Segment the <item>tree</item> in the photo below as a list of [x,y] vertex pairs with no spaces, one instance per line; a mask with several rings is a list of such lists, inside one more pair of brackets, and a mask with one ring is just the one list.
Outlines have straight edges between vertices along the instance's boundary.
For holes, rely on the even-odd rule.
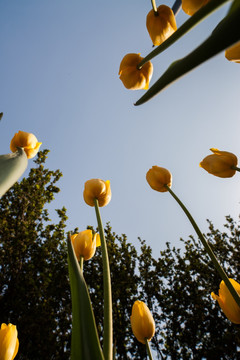
[[[145,299],[151,298],[153,315],[157,325],[157,329],[153,345],[158,349],[159,358],[166,359],[198,360],[202,359],[213,360],[236,360],[240,358],[239,346],[240,342],[240,329],[239,325],[232,324],[225,316],[219,307],[212,299],[210,295],[213,290],[217,294],[221,280],[199,241],[191,237],[187,241],[182,240],[184,252],[168,244],[165,250],[161,252],[158,260],[153,260],[150,255],[143,259],[140,268],[141,287]],[[229,277],[239,281],[240,260],[239,253],[240,227],[227,215],[226,232],[219,232],[209,221],[209,231],[206,236],[220,262],[224,267]],[[146,246],[145,255],[150,248]],[[147,274],[151,274],[150,278]]]
[[61,176],[61,171],[51,171],[43,167],[48,151],[39,152],[36,162],[37,167],[31,169],[28,177],[17,183],[3,196],[0,202],[0,314],[1,322],[10,322],[17,325],[20,342],[19,359],[69,359],[69,351],[71,315],[71,304],[68,280],[66,248],[64,231],[66,219],[66,209],[57,210],[60,221],[56,224],[51,223],[45,205],[51,202],[60,189],[54,185]]
[[[172,248],[168,242],[157,260],[152,255],[152,250],[145,240],[140,240],[140,252],[128,241],[126,235],[117,235],[112,230],[109,223],[105,228],[111,271],[113,302],[114,345],[117,359],[147,359],[145,346],[136,340],[131,331],[130,318],[133,302],[138,299],[144,301],[152,311],[156,324],[156,333],[152,340],[151,345],[159,359],[172,360],[235,360],[239,359],[240,333],[239,326],[231,323],[227,320],[217,304],[210,297],[211,291],[217,292],[221,280],[218,276],[199,241],[191,237],[187,240],[182,240],[182,249]],[[0,201],[0,322],[16,324],[19,332],[20,348],[16,359],[27,360],[53,359],[59,360],[69,359],[70,353],[71,318],[71,302],[67,263],[66,232],[66,209],[56,210],[60,221],[55,225],[49,218],[47,207],[59,190],[56,184],[61,176],[60,170],[52,171],[43,167],[49,151],[43,150],[35,161],[36,167],[31,169],[28,176],[9,190]],[[219,232],[209,221],[209,231],[206,236],[219,260],[223,264],[228,275],[239,281],[240,265],[239,250],[240,226],[228,215],[225,232]],[[95,255],[91,260],[84,262],[84,275],[88,285],[101,342],[103,327],[103,287],[101,250],[98,248]]]

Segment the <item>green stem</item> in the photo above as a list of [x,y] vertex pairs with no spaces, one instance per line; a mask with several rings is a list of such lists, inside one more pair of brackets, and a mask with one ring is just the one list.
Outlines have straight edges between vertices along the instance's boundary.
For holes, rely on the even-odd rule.
[[224,270],[219,263],[215,255],[200,230],[195,221],[187,209],[181,201],[170,188],[166,185],[165,186],[169,192],[178,203],[182,209],[185,213],[192,225],[197,234],[205,249],[212,261],[213,261],[214,265],[220,276],[225,283],[234,299],[240,308],[240,298],[237,292],[231,283],[227,275]]
[[158,16],[158,13],[156,4],[155,0],[151,0],[152,7],[154,12],[155,16]]
[[106,242],[100,213],[99,208],[98,200],[94,199],[96,215],[97,219],[99,232],[101,240],[101,247],[103,263],[103,269],[104,303],[104,324],[103,347],[103,351],[105,360],[112,360],[113,356],[113,341],[112,318],[112,301],[111,284],[110,269]]
[[80,268],[82,275],[83,273],[83,269],[84,257],[82,256],[80,256],[79,263]]
[[150,360],[154,360],[153,359],[151,352],[150,346],[148,341],[146,337],[145,340],[145,342],[147,350],[148,356]]
[[239,168],[235,166],[230,167],[235,170],[240,172],[240,168]]

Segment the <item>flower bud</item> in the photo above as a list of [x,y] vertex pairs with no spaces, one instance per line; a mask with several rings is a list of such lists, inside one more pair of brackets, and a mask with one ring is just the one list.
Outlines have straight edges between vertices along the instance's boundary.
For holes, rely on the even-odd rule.
[[238,162],[238,160],[236,156],[232,153],[224,151],[221,151],[217,149],[213,148],[209,149],[215,154],[210,155],[206,157],[201,161],[199,165],[209,173],[216,176],[224,178],[231,177],[237,172],[231,167],[236,167]]
[[32,133],[22,132],[24,131],[19,131],[19,132],[15,134],[11,141],[10,146],[11,151],[14,152],[16,151],[18,147],[24,148],[24,150],[28,158],[29,159],[33,158],[37,153],[42,143],[38,141],[36,137]]
[[137,66],[143,59],[139,54],[131,53],[126,55],[125,55],[120,64],[119,71],[120,80],[122,81],[124,86],[128,89],[133,90],[148,89],[150,80],[151,80],[153,72],[153,64],[149,61],[143,65],[141,69],[138,69]]
[[160,192],[164,192],[168,191],[168,190],[165,185],[168,185],[166,186],[171,187],[172,181],[172,176],[170,172],[166,169],[161,167],[155,166],[154,166],[147,172],[146,177],[147,181],[152,189],[153,189]]
[[149,342],[154,335],[155,331],[155,323],[151,313],[149,309],[144,302],[137,300],[134,304],[132,308],[132,314],[130,318],[131,322],[131,325],[133,333],[139,342],[143,343],[144,345],[145,343],[146,338]]
[[10,323],[7,325],[4,323],[2,323],[0,331],[0,359],[7,360],[13,360],[17,354],[19,345],[19,342],[17,336],[18,334],[16,326]]
[[173,32],[177,30],[177,27],[175,17],[173,12],[171,8],[165,5],[160,5],[157,9],[157,13],[156,15],[153,9],[149,12],[147,16],[146,23],[147,29],[153,43],[153,45],[157,46],[164,42]]
[[210,0],[182,0],[182,8],[185,13],[189,15],[193,15],[196,12],[202,7],[207,4]]
[[240,63],[240,41],[229,48],[225,51],[225,56],[228,60],[236,63]]
[[93,235],[92,230],[88,229],[81,232],[77,234],[71,235],[71,239],[76,256],[79,261],[81,256],[85,259],[83,260],[88,260],[92,258],[94,256],[96,249],[96,247],[101,245],[100,238],[99,234],[95,233],[93,237]]
[[94,199],[97,199],[100,207],[106,206],[110,201],[111,199],[111,195],[110,182],[109,180],[105,181],[104,181],[100,179],[92,179],[87,181],[86,181],[84,190],[83,194],[84,200],[89,206],[94,206]]
[[[214,300],[217,300],[222,310],[226,316],[231,322],[236,324],[240,324],[240,308],[237,304],[226,285],[224,281],[222,280],[220,284],[219,293],[219,295],[217,295],[213,292],[212,291],[211,295]],[[240,284],[233,279],[229,279],[231,283],[239,295],[240,297]]]

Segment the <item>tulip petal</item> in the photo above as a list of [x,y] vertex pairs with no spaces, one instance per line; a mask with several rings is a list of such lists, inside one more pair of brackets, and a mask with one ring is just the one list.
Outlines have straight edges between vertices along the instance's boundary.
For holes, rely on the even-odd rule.
[[13,360],[17,353],[18,349],[18,347],[17,330],[15,325],[9,324],[7,325],[3,323],[1,326],[0,335],[0,359],[3,360]]
[[158,46],[162,43],[177,30],[177,27],[175,17],[173,12],[171,8],[165,5],[160,5],[157,9],[158,16],[157,14],[157,17],[153,9],[149,12],[147,16],[146,23],[147,29],[153,43],[153,45]]
[[221,151],[215,148],[211,148],[210,150],[214,153],[211,155],[209,155],[202,160],[199,165],[209,173],[216,176],[223,178],[225,178],[232,177],[236,172],[237,171],[233,168],[237,166],[238,160],[236,156],[232,153],[225,151]]
[[152,62],[148,62],[141,67],[141,70],[137,67],[143,58],[139,54],[133,53],[125,55],[120,64],[119,71],[120,79],[125,87],[130,90],[138,90],[143,89],[147,87],[151,79],[153,71],[153,67],[151,63]]
[[100,179],[92,179],[85,182],[84,190],[83,195],[84,201],[90,206],[94,206],[94,200],[97,199],[100,207],[106,206],[110,201],[111,199],[111,193],[110,182],[109,180],[105,181],[104,181]]
[[145,340],[146,338],[149,342],[154,335],[155,331],[155,323],[151,313],[149,309],[145,303],[141,301],[137,300],[133,305],[132,309],[132,313],[131,317],[130,317],[132,330],[134,334],[138,341],[144,344],[145,344]]
[[[219,291],[219,296],[212,292],[211,295],[214,300],[217,300],[222,310],[228,319],[232,322],[236,324],[240,324],[240,308],[237,304],[235,300],[233,298],[224,281],[221,281]],[[233,279],[229,279],[232,284],[240,296],[240,284],[238,283]]]

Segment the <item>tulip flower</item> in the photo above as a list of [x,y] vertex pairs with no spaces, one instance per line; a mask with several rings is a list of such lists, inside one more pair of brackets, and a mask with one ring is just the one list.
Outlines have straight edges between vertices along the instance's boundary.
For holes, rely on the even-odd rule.
[[84,190],[83,194],[84,200],[89,206],[94,206],[94,199],[97,199],[100,207],[106,206],[110,201],[111,199],[111,195],[110,182],[109,180],[105,181],[104,181],[100,179],[92,179],[87,181],[86,181]]
[[236,63],[240,63],[240,41],[229,48],[225,51],[225,56],[228,60]]
[[17,336],[18,334],[16,326],[10,323],[7,325],[4,323],[2,323],[0,331],[0,360],[13,360],[15,357],[18,351],[19,343]]
[[[217,295],[213,292],[212,291],[211,295],[214,300],[217,300],[222,310],[226,316],[231,322],[236,324],[240,324],[240,308],[235,301],[230,293],[230,292],[226,286],[224,281],[222,280],[220,284],[219,295]],[[229,279],[235,289],[239,295],[240,297],[240,284],[233,279]]]
[[155,331],[155,323],[151,313],[149,309],[144,302],[137,300],[134,304],[132,308],[132,314],[130,318],[131,322],[131,325],[133,333],[139,342],[140,342],[144,344],[146,343],[146,338],[149,342],[154,335]]
[[79,261],[82,256],[84,260],[88,260],[91,259],[94,255],[97,247],[101,245],[100,238],[99,234],[95,233],[93,236],[92,230],[88,229],[77,234],[71,235],[71,239],[76,256]]
[[202,7],[207,4],[210,0],[182,0],[182,8],[185,13],[189,15],[193,15],[196,12]]
[[137,69],[138,64],[144,59],[139,54],[131,53],[126,55],[125,55],[120,64],[119,71],[120,80],[122,81],[124,86],[128,89],[133,90],[148,89],[150,80],[151,80],[153,72],[153,64],[149,61],[142,66],[141,69]]
[[16,151],[18,147],[19,147],[23,148],[26,154],[28,159],[30,159],[34,157],[37,153],[42,143],[38,141],[36,137],[32,133],[22,132],[24,131],[19,131],[19,132],[15,134],[11,141],[10,146],[11,151],[14,152]]
[[170,172],[166,169],[161,167],[155,166],[154,166],[147,172],[146,177],[147,181],[152,189],[153,189],[160,192],[164,192],[168,191],[168,190],[165,185],[168,185],[166,186],[171,187],[172,181],[172,176]]
[[165,5],[160,5],[157,9],[157,14],[153,9],[147,14],[146,24],[148,32],[153,43],[153,45],[157,46],[164,42],[173,32],[177,30],[177,27],[175,17],[173,12],[171,8]]
[[237,166],[238,160],[236,156],[232,153],[224,151],[220,151],[217,149],[213,148],[209,149],[213,152],[213,154],[206,157],[202,160],[199,165],[209,173],[216,176],[223,178],[231,177],[235,174],[236,170],[235,167]]

